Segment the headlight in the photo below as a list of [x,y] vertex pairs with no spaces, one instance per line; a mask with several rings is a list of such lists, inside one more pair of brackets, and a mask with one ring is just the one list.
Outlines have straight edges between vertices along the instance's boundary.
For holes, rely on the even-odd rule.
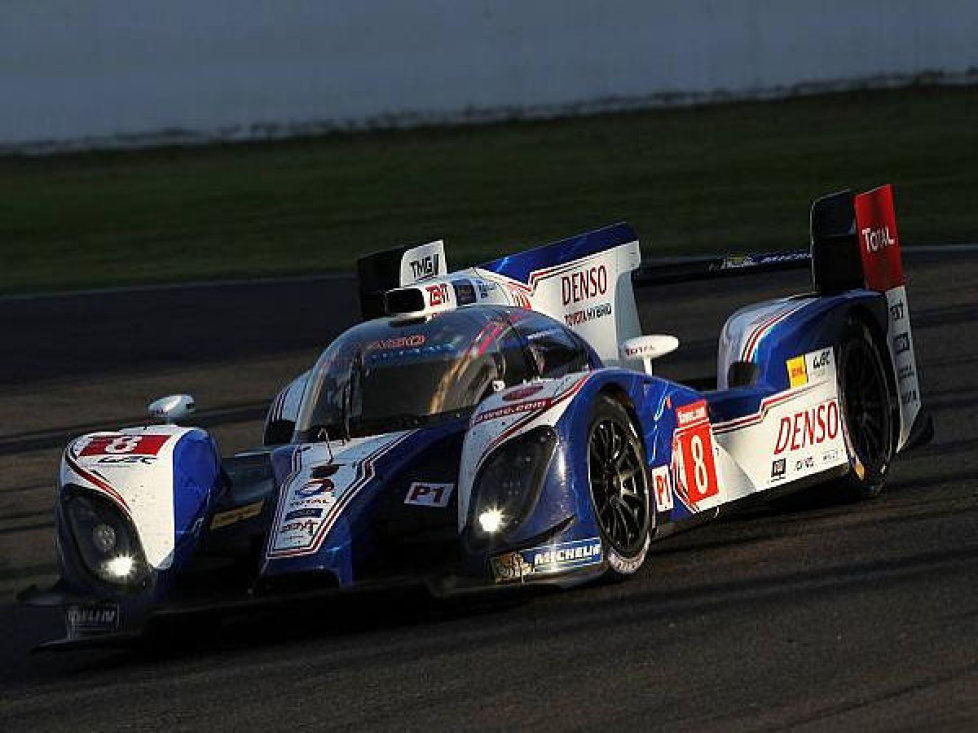
[[65,509],[80,557],[86,568],[99,579],[117,585],[131,586],[145,578],[149,571],[137,538],[129,522],[118,508],[109,501],[86,492],[73,491],[66,502]]
[[549,464],[557,443],[556,433],[549,427],[541,427],[505,444],[489,457],[474,481],[473,519],[478,534],[484,537],[513,529],[532,511],[539,497]]

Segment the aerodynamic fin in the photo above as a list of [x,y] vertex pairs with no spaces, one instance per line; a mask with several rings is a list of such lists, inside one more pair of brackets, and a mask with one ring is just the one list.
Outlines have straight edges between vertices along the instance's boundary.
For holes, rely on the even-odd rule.
[[357,260],[357,267],[361,312],[364,320],[384,315],[384,293],[391,289],[412,285],[433,278],[448,274],[447,263],[443,239],[415,246],[407,245],[367,255]]
[[514,293],[514,302],[557,319],[575,331],[593,347],[606,365],[619,365],[619,343],[641,334],[631,275],[641,264],[640,245],[635,231],[627,223],[620,223],[495,260],[475,268],[481,275],[498,280]]

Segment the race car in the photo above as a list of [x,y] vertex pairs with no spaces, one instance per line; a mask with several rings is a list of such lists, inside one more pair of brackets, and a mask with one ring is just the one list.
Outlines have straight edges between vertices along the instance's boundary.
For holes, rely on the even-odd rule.
[[182,426],[194,409],[193,397],[175,394],[149,405],[157,424],[81,436],[65,448],[58,480],[56,523],[60,578],[50,590],[27,589],[21,601],[65,607],[67,636],[52,647],[131,637],[154,618],[216,604],[228,606],[401,584],[422,584],[439,596],[632,576],[646,560],[651,541],[752,500],[771,498],[820,482],[864,498],[880,493],[895,454],[929,438],[931,420],[923,413],[891,186],[855,196],[846,191],[817,200],[811,210],[811,251],[707,260],[700,276],[764,269],[799,260],[812,264],[813,291],[743,307],[728,318],[720,337],[715,388],[701,389],[654,375],[655,362],[680,346],[672,335],[641,335],[632,279],[657,272],[643,267],[638,238],[628,224],[619,224],[449,274],[443,241],[368,255],[358,265],[363,320],[328,345],[311,369],[286,385],[270,404],[260,448],[222,459],[215,439],[200,427]]

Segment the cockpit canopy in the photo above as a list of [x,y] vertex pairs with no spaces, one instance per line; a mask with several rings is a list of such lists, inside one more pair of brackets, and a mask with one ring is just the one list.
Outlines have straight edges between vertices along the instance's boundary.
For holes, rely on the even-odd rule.
[[358,324],[341,335],[323,352],[312,371],[302,401],[296,425],[296,438],[302,442],[368,435],[416,427],[442,419],[464,416],[493,390],[494,381],[511,387],[536,376],[555,376],[599,365],[593,352],[577,335],[547,316],[516,308],[484,306],[458,309],[431,317],[407,320],[378,319]]

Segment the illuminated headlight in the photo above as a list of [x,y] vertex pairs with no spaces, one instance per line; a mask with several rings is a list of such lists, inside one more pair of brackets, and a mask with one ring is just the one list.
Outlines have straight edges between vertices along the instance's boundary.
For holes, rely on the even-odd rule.
[[118,585],[133,585],[147,576],[149,571],[136,535],[127,519],[117,507],[109,501],[93,494],[76,490],[66,499],[65,510],[80,558],[87,570],[101,580]]
[[135,562],[132,556],[126,555],[116,555],[104,563],[104,569],[107,575],[122,580],[128,578],[135,568]]
[[503,445],[489,457],[476,478],[474,485],[473,515],[479,531],[485,535],[495,534],[515,528],[532,510],[538,500],[547,471],[557,443],[556,433],[549,427],[541,427]]
[[480,513],[478,517],[479,527],[485,532],[489,534],[495,533],[503,526],[505,517],[499,509],[491,508]]

